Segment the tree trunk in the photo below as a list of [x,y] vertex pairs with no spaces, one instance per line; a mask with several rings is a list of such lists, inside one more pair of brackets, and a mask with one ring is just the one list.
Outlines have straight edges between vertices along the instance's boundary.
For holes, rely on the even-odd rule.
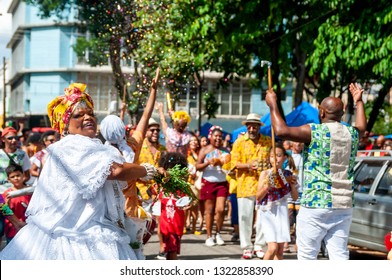
[[201,111],[202,113],[201,107],[202,109],[202,85],[204,81],[204,75],[202,79],[200,75],[198,72],[194,72],[194,78],[198,87],[198,128],[199,134],[201,131],[202,114]]
[[372,110],[369,116],[369,118],[367,124],[367,131],[371,132],[372,129],[376,121],[379,114],[379,112],[384,102],[385,98],[390,90],[392,86],[392,82],[387,82],[389,83],[385,83],[383,87],[380,91],[376,100],[374,103]]
[[306,53],[302,51],[301,51],[299,42],[297,41],[296,46],[297,44],[295,53],[297,62],[297,72],[296,70],[297,76],[296,78],[297,82],[295,92],[295,99],[294,106],[295,108],[299,106],[302,102],[303,100],[304,82],[305,84],[306,69],[305,65],[306,59]]
[[[111,66],[115,83],[115,89],[116,87],[118,93],[122,93],[123,87],[125,84],[125,82],[121,67],[121,51],[120,46],[118,42],[119,38],[113,37],[110,41],[109,46],[110,44],[110,58]],[[122,94],[117,94],[118,96],[122,96]]]

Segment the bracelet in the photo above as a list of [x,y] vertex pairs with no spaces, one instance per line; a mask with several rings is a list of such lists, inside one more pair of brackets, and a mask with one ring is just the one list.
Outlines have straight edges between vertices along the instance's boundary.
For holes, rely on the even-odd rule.
[[139,165],[143,166],[145,168],[147,173],[144,177],[140,178],[141,180],[146,181],[153,179],[153,178],[158,172],[157,168],[153,165],[148,163],[143,163]]

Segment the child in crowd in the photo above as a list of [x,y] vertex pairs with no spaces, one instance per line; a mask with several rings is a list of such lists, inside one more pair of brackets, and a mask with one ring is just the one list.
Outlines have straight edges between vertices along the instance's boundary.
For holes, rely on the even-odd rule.
[[[177,256],[180,252],[181,238],[182,238],[185,220],[185,208],[183,209],[176,206],[177,199],[182,195],[179,191],[177,194],[171,193],[166,196],[163,192],[159,192],[158,197],[161,203],[160,230],[162,237],[167,260],[176,260]],[[181,168],[187,167],[187,159],[183,154],[172,152],[162,155],[157,165],[167,171],[177,165]]]
[[[8,177],[8,181],[14,185],[9,188],[3,193],[3,197],[6,201],[8,203],[9,207],[20,221],[25,222],[26,220],[25,212],[30,201],[32,194],[23,195],[10,199],[6,198],[8,193],[12,191],[18,190],[28,187],[24,183],[24,176],[22,166],[14,164],[10,164],[6,169],[6,172]],[[5,227],[5,234],[8,244],[16,234],[18,230],[10,220],[6,218]]]
[[[263,230],[268,249],[264,257],[265,260],[279,260],[283,259],[284,242],[290,242],[290,229],[288,211],[287,200],[290,196],[294,201],[298,198],[297,179],[290,170],[283,169],[283,163],[289,156],[281,143],[277,143],[275,148],[276,158],[276,175],[273,174],[273,169],[271,168],[261,172],[259,179],[258,187],[256,197],[258,206],[260,210],[259,223],[263,224]],[[271,148],[270,155],[270,162],[272,166],[274,159],[273,151]],[[291,170],[295,169],[295,166],[290,166]],[[290,165],[294,161],[289,161]]]

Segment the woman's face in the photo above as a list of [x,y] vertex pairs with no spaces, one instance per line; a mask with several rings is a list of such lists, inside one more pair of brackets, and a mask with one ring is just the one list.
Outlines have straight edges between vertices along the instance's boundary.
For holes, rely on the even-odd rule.
[[222,132],[217,130],[218,131],[214,131],[211,136],[210,141],[211,139],[211,144],[216,147],[218,147],[222,146],[223,142],[222,136]]
[[199,145],[197,137],[193,136],[192,136],[189,143],[191,151],[192,150],[197,150],[195,149],[199,148]]
[[85,136],[92,138],[96,137],[97,128],[97,124],[95,115],[93,109],[89,108],[86,106],[77,106],[73,112],[70,119],[68,127],[68,134],[77,134]]

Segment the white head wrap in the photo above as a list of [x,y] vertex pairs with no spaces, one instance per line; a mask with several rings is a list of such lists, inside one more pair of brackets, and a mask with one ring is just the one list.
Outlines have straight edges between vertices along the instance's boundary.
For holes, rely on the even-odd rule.
[[101,122],[100,127],[100,131],[104,139],[106,140],[105,145],[109,145],[114,144],[118,146],[118,148],[123,155],[125,159],[125,161],[129,163],[133,163],[135,154],[131,147],[126,143],[125,138],[125,126],[121,119],[117,116],[113,115],[107,115]]

